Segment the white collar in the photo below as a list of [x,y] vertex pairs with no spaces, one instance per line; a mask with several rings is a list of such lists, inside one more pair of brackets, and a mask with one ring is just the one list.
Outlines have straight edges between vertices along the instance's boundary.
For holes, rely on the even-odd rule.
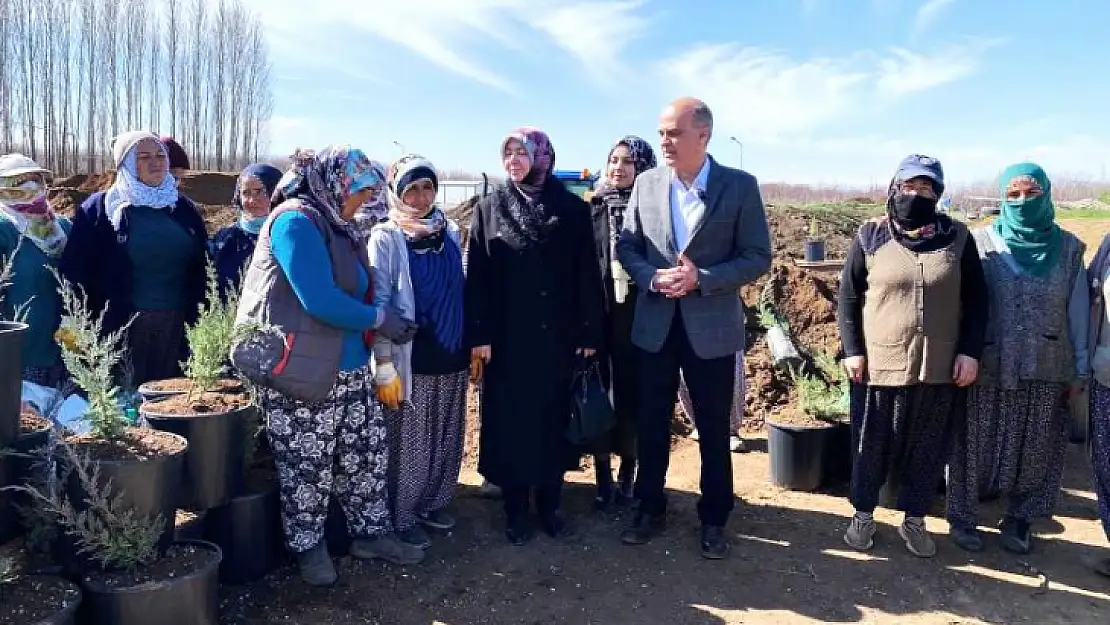
[[707,190],[707,183],[711,160],[708,154],[707,154],[701,167],[692,184],[688,187],[681,180],[678,176],[675,170],[671,167],[671,176],[672,182],[678,182],[684,188],[688,190],[692,188],[703,191]]

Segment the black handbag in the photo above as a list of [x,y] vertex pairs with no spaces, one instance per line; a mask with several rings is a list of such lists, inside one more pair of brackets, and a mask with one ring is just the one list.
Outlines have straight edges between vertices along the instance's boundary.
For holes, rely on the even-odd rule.
[[572,402],[570,419],[566,433],[567,440],[575,445],[585,445],[608,433],[615,427],[616,421],[615,413],[608,394],[603,384],[598,361],[592,358],[588,359],[582,358],[576,365],[571,385]]

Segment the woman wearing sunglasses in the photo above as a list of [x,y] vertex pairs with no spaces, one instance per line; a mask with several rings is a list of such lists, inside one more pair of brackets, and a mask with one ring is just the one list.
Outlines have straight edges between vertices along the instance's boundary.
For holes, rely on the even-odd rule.
[[991,225],[974,231],[989,294],[989,316],[979,380],[969,393],[966,426],[958,431],[950,469],[947,514],[955,544],[968,551],[982,551],[984,542],[977,528],[977,509],[981,491],[996,489],[1006,500],[1007,512],[1000,524],[1002,548],[1021,555],[1031,551],[1031,520],[1051,516],[1061,484],[1068,432],[1068,396],[1081,392],[1089,374],[1088,348],[1089,296],[1082,241],[1056,224],[1050,182],[1043,169],[1029,162],[1007,167],[1000,178],[1001,216]]
[[63,217],[57,217],[47,202],[47,176],[51,173],[23,154],[0,155],[0,270],[7,268],[11,274],[0,277],[0,320],[10,321],[18,318],[30,326],[23,340],[22,353],[23,379],[43,386],[56,387],[66,376],[59,349],[52,337],[60,321],[60,298],[54,273],[67,242],[71,223]]

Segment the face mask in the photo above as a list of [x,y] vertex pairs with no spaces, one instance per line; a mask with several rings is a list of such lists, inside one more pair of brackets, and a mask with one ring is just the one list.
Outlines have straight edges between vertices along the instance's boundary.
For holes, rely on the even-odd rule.
[[915,230],[933,223],[936,217],[936,207],[938,202],[937,198],[928,198],[915,194],[900,194],[891,198],[889,206],[893,217],[901,227],[907,230]]
[[258,217],[253,217],[246,214],[240,215],[239,224],[240,228],[249,233],[258,235],[267,218],[266,216]]

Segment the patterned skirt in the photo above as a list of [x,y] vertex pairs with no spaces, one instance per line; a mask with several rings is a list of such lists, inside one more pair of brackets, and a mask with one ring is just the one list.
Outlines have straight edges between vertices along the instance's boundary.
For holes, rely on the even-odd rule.
[[949,522],[970,527],[978,524],[978,504],[981,496],[996,492],[1008,497],[1008,515],[1027,520],[1051,516],[1062,483],[1069,419],[1065,383],[1024,382],[1015,390],[976,385],[969,390],[967,418],[957,432],[955,449],[950,463],[947,515]]
[[1096,382],[1092,382],[1090,396],[1091,443],[1090,447],[1092,467],[1094,472],[1096,489],[1099,505],[1100,517],[1106,537],[1110,540],[1110,389]]
[[268,436],[278,471],[283,526],[288,546],[295,553],[311,549],[323,538],[330,497],[335,496],[343,510],[350,534],[358,539],[385,534],[392,530],[387,487],[389,457],[386,424],[380,405],[374,397],[369,369],[364,367],[354,371],[340,372],[330,394],[322,403],[308,403],[294,400],[268,388],[261,392],[261,403],[266,416]]
[[851,502],[858,512],[872,512],[878,504],[880,491],[889,478],[897,485],[897,508],[909,516],[922,517],[928,512],[944,467],[951,439],[952,424],[963,420],[966,408],[966,390],[952,385],[918,385],[903,387],[884,387],[852,384],[850,412],[854,455],[851,487]]
[[400,410],[386,411],[392,459],[390,477],[395,529],[400,532],[413,528],[419,515],[426,515],[446,507],[452,500],[457,484],[462,462],[468,372],[463,371],[454,374],[436,375],[413,375],[411,402],[406,402]]

